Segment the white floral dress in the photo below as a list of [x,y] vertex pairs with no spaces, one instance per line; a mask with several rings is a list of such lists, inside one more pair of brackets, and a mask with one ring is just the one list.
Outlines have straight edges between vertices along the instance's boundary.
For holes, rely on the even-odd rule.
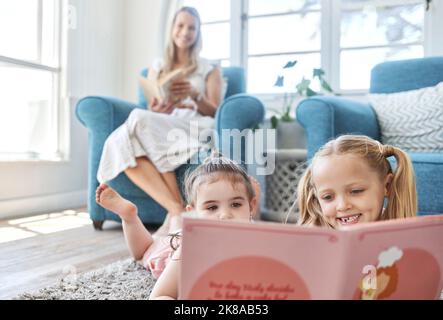
[[[147,156],[160,173],[173,171],[181,165],[185,163],[195,155],[203,148],[209,148],[212,144],[212,130],[214,126],[214,119],[208,116],[204,116],[192,109],[181,109],[177,108],[170,114],[158,113],[141,109],[133,109],[128,118],[122,125],[112,132],[105,142],[97,174],[97,178],[100,183],[109,181],[125,170],[136,166],[136,157]],[[205,86],[207,77],[214,67],[206,59],[200,59],[198,69],[187,78],[195,88],[201,92],[205,92]]]

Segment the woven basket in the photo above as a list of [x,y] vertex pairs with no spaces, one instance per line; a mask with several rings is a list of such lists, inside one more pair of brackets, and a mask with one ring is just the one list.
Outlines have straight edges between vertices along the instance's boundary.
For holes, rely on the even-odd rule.
[[[266,211],[265,218],[272,221],[281,222],[286,221],[288,211],[296,200],[296,191],[298,183],[300,179],[307,167],[306,156],[306,150],[300,149],[289,149],[285,150],[277,150],[275,153],[275,170],[272,175],[266,176],[266,192],[265,201]],[[298,217],[298,209],[296,206],[296,210],[288,216],[288,222],[295,223]]]

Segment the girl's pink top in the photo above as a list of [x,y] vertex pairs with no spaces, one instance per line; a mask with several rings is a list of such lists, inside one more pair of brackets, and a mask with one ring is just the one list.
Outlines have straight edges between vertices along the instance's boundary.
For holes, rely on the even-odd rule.
[[144,267],[151,272],[155,279],[158,279],[161,274],[170,260],[175,250],[171,245],[171,236],[167,236],[163,237],[157,237],[145,253],[143,257],[142,262]]

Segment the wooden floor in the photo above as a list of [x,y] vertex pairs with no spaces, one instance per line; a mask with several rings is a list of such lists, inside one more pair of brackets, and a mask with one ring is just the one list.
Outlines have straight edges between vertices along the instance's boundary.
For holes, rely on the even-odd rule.
[[114,222],[105,222],[102,232],[94,230],[87,214],[84,210],[68,210],[60,213],[41,215],[34,217],[5,221],[0,221],[0,299],[11,299],[21,293],[34,291],[55,283],[59,279],[75,272],[80,273],[98,268],[121,259],[130,258],[125,242],[121,225]]

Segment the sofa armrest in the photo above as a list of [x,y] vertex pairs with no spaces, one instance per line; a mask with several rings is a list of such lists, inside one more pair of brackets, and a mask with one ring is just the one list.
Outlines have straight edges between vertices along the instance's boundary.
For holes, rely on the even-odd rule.
[[344,134],[363,134],[378,140],[380,139],[380,134],[379,127],[374,110],[369,104],[345,99],[338,97],[322,97],[307,98],[301,102],[296,109],[296,118],[305,129],[307,137],[308,158],[311,158],[319,148],[331,139]]
[[106,219],[106,212],[102,207],[96,204],[94,195],[98,182],[96,176],[104,144],[108,136],[119,126],[126,120],[130,113],[135,108],[141,107],[122,100],[114,98],[106,97],[90,96],[82,99],[77,103],[76,110],[76,115],[78,119],[84,126],[88,128],[89,137],[88,168],[88,209],[91,215],[91,220],[100,220],[102,221]]
[[[241,132],[246,129],[253,129],[264,120],[265,110],[263,103],[257,98],[247,94],[236,94],[224,100],[217,110],[215,117],[216,143],[220,151],[227,156],[234,156],[235,160],[244,162],[244,157],[245,153],[242,147],[241,159],[238,159],[233,152],[236,144],[229,141],[223,141],[223,130],[237,130]],[[229,146],[229,151],[225,149]]]
[[216,131],[220,134],[222,129],[236,129],[243,130],[249,128],[253,128],[263,121],[265,112],[264,106],[260,100],[248,94],[236,94],[224,100],[217,110],[215,117],[216,123]]
[[117,98],[94,96],[90,96],[82,99],[77,103],[76,112],[77,117],[82,124],[89,129],[94,130],[105,130],[111,132],[125,121],[133,109],[142,107]]

